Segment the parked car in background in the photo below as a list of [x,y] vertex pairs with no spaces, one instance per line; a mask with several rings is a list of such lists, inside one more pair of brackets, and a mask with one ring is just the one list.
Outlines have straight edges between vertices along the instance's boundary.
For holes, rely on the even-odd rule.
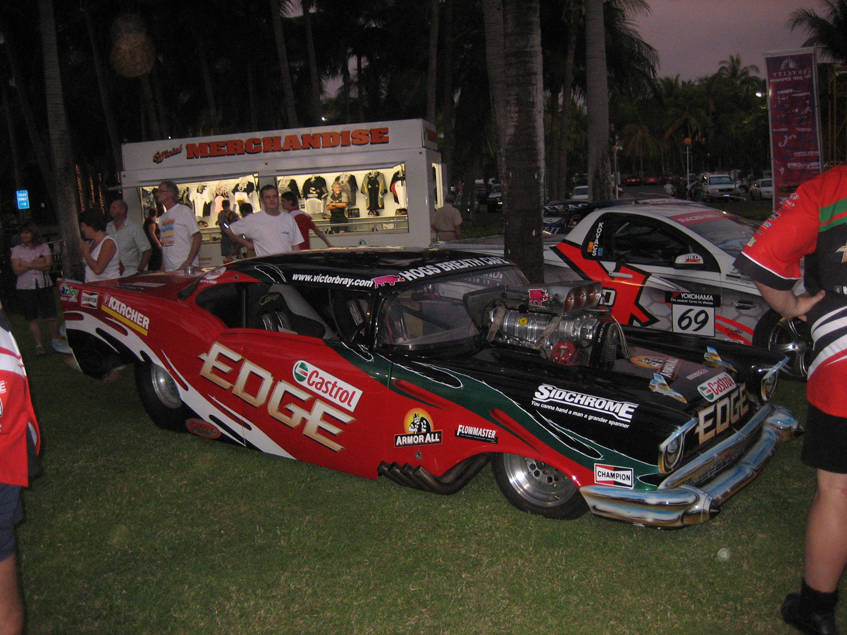
[[640,177],[632,175],[623,178],[624,185],[641,185],[642,181]]
[[570,200],[577,201],[587,201],[589,197],[588,196],[588,185],[580,185],[575,187],[571,195]]
[[[605,303],[621,323],[672,332],[708,336],[771,349],[790,358],[783,372],[792,378],[805,379],[811,343],[806,323],[797,319],[787,320],[769,308],[753,282],[734,268],[734,259],[756,231],[757,224],[735,215],[700,204],[671,199],[645,199],[584,205],[558,224],[558,232],[545,241],[545,282],[587,280],[603,283]],[[446,245],[503,255],[502,246],[465,245],[457,241]]]
[[502,188],[501,183],[496,182],[492,184],[486,199],[487,209],[490,212],[501,212],[503,207]]
[[763,178],[754,182],[754,183],[750,189],[750,197],[755,200],[768,199],[773,199],[774,192],[773,191],[773,180],[770,178]]
[[[193,275],[161,273],[90,284],[67,281],[60,286],[69,342],[82,372],[99,379],[122,365],[134,365],[140,401],[156,425],[372,479],[384,476],[403,486],[445,495],[460,491],[488,462],[502,494],[517,509],[551,518],[572,519],[589,510],[601,517],[657,527],[682,527],[711,520],[725,503],[758,475],[780,444],[797,430],[798,422],[786,409],[771,404],[783,356],[738,344],[620,326],[601,305],[601,284],[580,281],[573,285],[529,285],[519,269],[502,258],[457,251],[397,249],[354,249],[288,254],[243,260]],[[183,473],[175,464],[172,478]]]
[[722,197],[735,194],[738,188],[736,181],[728,174],[715,174],[707,173],[700,176],[700,186],[701,184],[704,199]]
[[659,183],[659,178],[655,176],[650,176],[645,178],[645,184],[648,185],[655,185]]

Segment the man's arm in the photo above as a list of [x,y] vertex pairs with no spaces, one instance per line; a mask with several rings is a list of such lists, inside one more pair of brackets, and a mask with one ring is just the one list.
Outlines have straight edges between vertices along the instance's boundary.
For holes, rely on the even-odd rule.
[[138,267],[139,272],[145,271],[150,258],[152,253],[152,249],[148,249],[142,252],[140,261]]
[[313,226],[313,230],[318,237],[323,240],[323,241],[327,246],[328,247],[332,247],[332,246],[328,240],[324,232],[317,228],[317,226]]
[[192,237],[192,245],[187,258],[186,261],[181,264],[177,269],[184,269],[192,264],[199,251],[201,245],[202,239],[202,234],[198,230]]
[[807,293],[798,296],[791,290],[778,290],[767,286],[757,281],[754,281],[764,299],[772,309],[781,315],[789,318],[798,317],[805,321],[807,312],[825,296],[825,291],[821,290],[816,295],[812,296]]

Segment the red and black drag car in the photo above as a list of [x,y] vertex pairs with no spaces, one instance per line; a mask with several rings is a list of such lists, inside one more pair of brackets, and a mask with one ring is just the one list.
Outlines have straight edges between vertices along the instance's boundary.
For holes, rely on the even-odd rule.
[[596,515],[652,526],[677,527],[709,520],[726,500],[755,478],[783,439],[790,437],[798,423],[787,410],[769,404],[783,357],[768,351],[717,340],[622,327],[600,303],[602,287],[597,283],[557,286],[529,285],[518,269],[500,257],[445,250],[361,249],[319,251],[252,259],[191,275],[158,273],[93,284],[60,281],[59,287],[70,346],[82,372],[99,379],[123,366],[133,365],[142,402],[156,424],[375,479],[382,475],[406,486],[442,494],[458,492],[489,460],[502,493],[519,509],[555,518],[574,518],[589,509]]

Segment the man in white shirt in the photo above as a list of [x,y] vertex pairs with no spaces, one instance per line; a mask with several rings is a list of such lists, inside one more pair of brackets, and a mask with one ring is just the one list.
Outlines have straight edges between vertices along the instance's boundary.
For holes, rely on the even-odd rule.
[[127,218],[128,207],[125,201],[118,199],[110,205],[109,212],[112,219],[106,226],[106,233],[115,239],[123,268],[122,277],[132,276],[145,269],[152,252],[152,248],[143,228],[137,223]]
[[305,241],[294,218],[288,213],[284,213],[280,208],[279,194],[275,185],[268,184],[261,189],[262,212],[251,214],[231,224],[222,224],[222,230],[235,242],[255,251],[256,256],[264,256],[295,251],[300,251],[299,244]]
[[188,206],[178,203],[179,191],[174,181],[163,181],[159,186],[156,192],[157,201],[166,209],[165,213],[159,217],[161,236],[163,260],[163,271],[171,271],[182,270],[189,266],[198,266],[198,254],[202,239],[197,221],[194,213]]

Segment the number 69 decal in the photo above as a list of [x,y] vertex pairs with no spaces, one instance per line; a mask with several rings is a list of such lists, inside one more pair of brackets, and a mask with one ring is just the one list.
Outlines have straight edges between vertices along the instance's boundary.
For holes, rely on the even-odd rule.
[[714,328],[715,324],[713,307],[694,307],[683,305],[673,305],[672,315],[674,332],[686,333],[709,336],[714,336]]

